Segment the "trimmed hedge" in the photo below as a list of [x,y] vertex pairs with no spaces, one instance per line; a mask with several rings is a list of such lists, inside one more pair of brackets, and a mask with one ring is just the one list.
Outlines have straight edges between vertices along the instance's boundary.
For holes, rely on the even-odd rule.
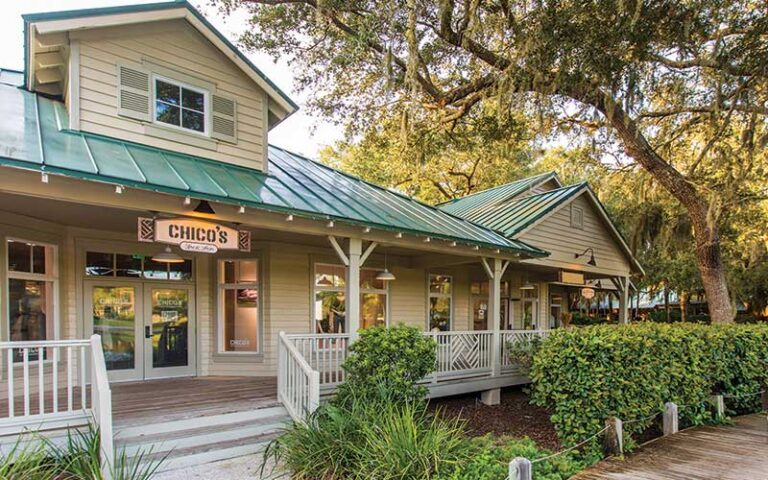
[[671,401],[678,404],[681,425],[698,425],[713,421],[713,416],[707,400],[714,393],[740,397],[725,400],[730,413],[759,410],[760,395],[752,395],[768,383],[768,325],[735,325],[713,326],[690,324],[669,324],[643,323],[626,326],[598,326],[554,331],[545,341],[534,359],[530,376],[532,381],[531,394],[533,403],[553,409],[552,421],[564,445],[571,445],[581,441],[603,428],[605,419],[612,415],[625,421],[625,434],[637,433],[647,428],[651,421],[626,422],[651,416],[663,410],[664,402]]

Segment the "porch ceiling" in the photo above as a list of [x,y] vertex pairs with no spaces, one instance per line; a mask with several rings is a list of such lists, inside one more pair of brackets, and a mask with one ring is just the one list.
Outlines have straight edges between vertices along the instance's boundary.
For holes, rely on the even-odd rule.
[[180,196],[187,196],[274,212],[292,214],[316,220],[335,220],[353,225],[440,239],[522,254],[529,257],[542,257],[548,254],[519,240],[508,239],[494,231],[392,191],[379,187],[292,153],[273,147],[269,147],[269,173],[136,144],[112,138],[68,130],[66,109],[62,103],[41,97],[8,85],[0,85],[0,164]]

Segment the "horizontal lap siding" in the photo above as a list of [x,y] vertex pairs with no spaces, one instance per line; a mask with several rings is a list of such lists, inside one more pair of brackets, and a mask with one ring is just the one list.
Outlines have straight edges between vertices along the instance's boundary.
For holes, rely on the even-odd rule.
[[[80,43],[80,108],[81,130],[220,161],[261,169],[263,165],[264,139],[264,92],[209,42],[182,21],[173,21],[147,25],[100,29],[75,34]],[[184,82],[184,74],[216,84],[216,92],[235,98],[237,102],[238,143],[234,144],[212,141],[209,148],[195,145],[194,136],[186,143],[176,137],[162,138],[146,134],[142,122],[117,116],[117,63],[141,64],[144,60],[181,73],[179,80]]]
[[[544,264],[572,270],[601,272],[610,275],[628,275],[630,271],[629,261],[620,248],[613,235],[588,200],[583,195],[573,200],[572,204],[583,209],[583,229],[571,228],[570,215],[571,208],[569,203],[520,237],[521,240],[551,253],[549,257],[531,262]],[[574,260],[574,254],[583,252],[588,247],[594,248],[597,268],[586,265],[589,255]]]
[[390,325],[395,325],[402,323],[424,329],[426,325],[427,308],[426,303],[426,272],[422,269],[412,269],[401,267],[393,267],[392,272],[396,276],[396,280],[390,283],[389,290],[390,300]]

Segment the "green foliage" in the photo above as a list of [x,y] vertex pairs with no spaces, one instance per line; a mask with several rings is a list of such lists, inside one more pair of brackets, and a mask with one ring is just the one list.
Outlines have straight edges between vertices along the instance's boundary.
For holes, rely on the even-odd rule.
[[586,314],[579,312],[573,312],[571,322],[572,325],[583,326],[604,324],[609,321],[604,317],[597,316]]
[[[736,325],[712,326],[683,323],[671,325],[648,322],[626,326],[598,326],[575,329],[558,330],[550,335],[535,358],[530,376],[533,382],[531,389],[532,402],[553,409],[552,421],[563,443],[568,446],[581,441],[603,428],[605,418],[615,416],[625,421],[625,434],[639,433],[650,425],[650,421],[626,422],[648,417],[662,411],[665,402],[672,401],[678,404],[682,424],[699,425],[714,420],[707,403],[711,394],[744,395],[760,391],[762,385],[768,384],[768,325]],[[730,399],[725,403],[734,411],[755,411],[759,406],[759,396],[752,395],[737,399]]]
[[425,337],[417,327],[402,325],[390,328],[380,326],[364,329],[360,331],[358,340],[350,346],[349,355],[342,366],[347,374],[346,380],[337,390],[336,401],[343,403],[351,399],[362,397],[375,399],[384,396],[394,402],[400,403],[425,399],[427,391],[426,387],[415,385],[434,369],[436,358],[436,345],[433,339]]
[[0,458],[0,479],[15,480],[37,480],[47,478],[53,478],[58,471],[54,463],[50,461],[45,450],[45,445],[41,442],[29,442],[24,439],[21,438],[7,451],[2,452],[2,458]]
[[534,357],[540,348],[542,343],[542,338],[537,335],[527,337],[523,337],[519,339],[511,340],[507,342],[507,352],[510,361],[519,365],[523,373],[528,373],[533,362]]
[[[62,443],[57,443],[42,435],[32,434],[24,438],[20,438],[9,451],[4,452],[0,460],[0,480],[39,480],[44,479],[89,480],[102,480],[99,430],[90,424],[86,430],[68,430],[65,438]],[[109,468],[112,480],[150,480],[166,457],[151,460],[152,451],[139,451],[137,455],[129,460],[124,448],[116,452],[115,464]]]
[[[527,437],[522,439],[506,438],[493,439],[487,436],[473,439],[473,448],[475,452],[471,461],[458,467],[448,475],[440,477],[440,480],[497,480],[506,478],[510,460],[516,457],[523,457],[533,461],[552,454],[548,450],[538,448],[535,443]],[[568,452],[556,457],[534,463],[533,468],[533,477],[537,480],[565,480],[599,459],[591,457],[586,459],[578,458],[574,453]]]
[[353,397],[343,404],[327,404],[318,409],[306,423],[296,423],[287,428],[283,435],[270,444],[264,455],[263,469],[269,459],[273,459],[290,471],[296,479],[393,479],[426,479],[438,477],[440,472],[453,471],[459,465],[469,462],[473,451],[469,441],[464,435],[463,426],[458,420],[446,420],[428,413],[424,402],[395,403],[383,398],[376,400],[366,397]]

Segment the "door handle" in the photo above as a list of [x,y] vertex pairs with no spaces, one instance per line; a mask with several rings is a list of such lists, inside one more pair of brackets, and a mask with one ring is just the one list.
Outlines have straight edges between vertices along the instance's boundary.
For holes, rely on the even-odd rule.
[[151,327],[149,326],[145,326],[144,329],[145,338],[150,339],[148,338],[152,338]]

